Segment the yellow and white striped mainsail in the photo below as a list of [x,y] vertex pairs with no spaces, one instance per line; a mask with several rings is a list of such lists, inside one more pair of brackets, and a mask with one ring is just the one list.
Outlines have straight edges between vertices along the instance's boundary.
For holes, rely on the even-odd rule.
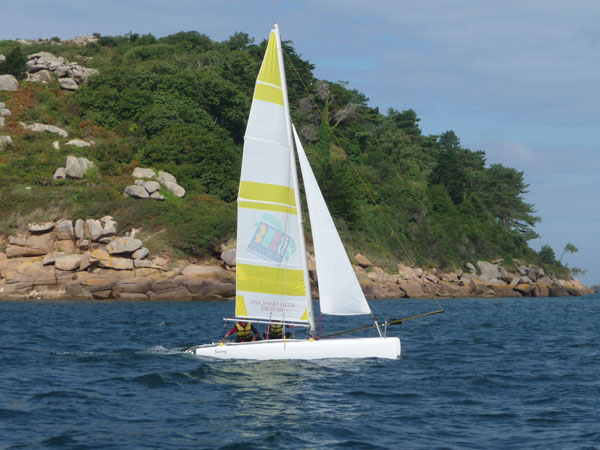
[[271,32],[267,48],[257,80],[245,136],[240,186],[238,194],[236,304],[235,317],[252,319],[283,320],[290,322],[305,322],[313,324],[309,282],[307,272],[296,169],[294,156],[280,37],[277,26]]

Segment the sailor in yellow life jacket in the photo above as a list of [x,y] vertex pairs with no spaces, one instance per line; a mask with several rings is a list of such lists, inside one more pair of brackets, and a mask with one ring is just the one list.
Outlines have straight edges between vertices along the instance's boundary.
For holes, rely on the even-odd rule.
[[222,341],[233,334],[237,332],[236,342],[248,342],[258,340],[260,340],[259,333],[255,327],[249,322],[245,321],[240,321],[235,324],[225,335],[222,340]]
[[[275,321],[267,326],[265,333],[265,339],[283,339],[283,324],[279,322]],[[288,331],[285,334],[287,338],[291,335]]]

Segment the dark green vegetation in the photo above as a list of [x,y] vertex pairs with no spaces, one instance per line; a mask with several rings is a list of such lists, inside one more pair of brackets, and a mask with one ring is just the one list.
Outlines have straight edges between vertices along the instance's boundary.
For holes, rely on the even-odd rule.
[[16,45],[10,49],[5,56],[5,60],[0,63],[0,74],[7,74],[15,76],[18,80],[25,78],[26,74],[26,68],[25,64],[28,59],[26,55],[23,52],[20,46]]
[[[218,244],[234,236],[236,195],[245,127],[255,82],[266,43],[256,45],[245,34],[237,33],[225,42],[215,42],[200,33],[186,32],[157,39],[153,36],[102,37],[98,43],[81,47],[41,44],[27,47],[27,54],[43,50],[101,71],[73,94],[60,90],[58,85],[24,84],[17,93],[2,93],[0,97],[14,113],[6,126],[15,144],[0,154],[1,191],[0,232],[5,234],[27,220],[112,215],[123,228],[141,225],[157,249],[166,249],[174,254],[204,256],[214,252]],[[521,171],[494,163],[486,167],[485,152],[466,149],[452,130],[424,137],[419,127],[419,119],[413,110],[378,112],[363,94],[340,82],[332,83],[314,78],[314,66],[299,56],[289,42],[284,45],[292,117],[304,141],[324,193],[347,245],[368,255],[375,263],[392,266],[393,261],[445,267],[460,267],[467,261],[500,257],[538,263],[547,261],[528,247],[536,221],[533,206],[522,200],[527,188]],[[123,198],[123,187],[132,183],[131,172],[135,166],[152,167],[173,173],[188,192],[184,199],[169,197],[162,203]],[[90,149],[52,149],[53,135],[24,134],[17,121],[38,121],[66,128],[72,136],[96,141]],[[52,175],[70,153],[85,156],[96,162],[98,171],[82,181],[52,181]],[[15,48],[13,42],[0,42],[0,53],[9,54]],[[558,271],[563,267],[554,259],[547,263]]]

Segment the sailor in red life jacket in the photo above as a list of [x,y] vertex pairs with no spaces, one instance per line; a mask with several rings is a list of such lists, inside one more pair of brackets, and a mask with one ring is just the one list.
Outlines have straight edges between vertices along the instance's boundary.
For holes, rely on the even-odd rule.
[[245,321],[240,321],[235,324],[225,335],[221,341],[222,342],[228,337],[237,332],[236,342],[246,342],[255,341],[260,339],[258,330],[249,322]]

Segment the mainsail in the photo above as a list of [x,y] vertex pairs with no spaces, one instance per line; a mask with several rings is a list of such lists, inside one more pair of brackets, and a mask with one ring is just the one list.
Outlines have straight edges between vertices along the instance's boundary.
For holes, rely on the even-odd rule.
[[301,227],[298,185],[292,142],[280,38],[276,27],[271,33],[269,41],[256,84],[245,137],[240,186],[238,196],[236,300],[236,317],[294,322],[312,322],[310,287],[307,274],[303,232]]
[[319,285],[320,311],[325,314],[340,315],[349,315],[370,314],[371,312],[340,238],[295,129],[293,130],[308,206],[312,232]]

